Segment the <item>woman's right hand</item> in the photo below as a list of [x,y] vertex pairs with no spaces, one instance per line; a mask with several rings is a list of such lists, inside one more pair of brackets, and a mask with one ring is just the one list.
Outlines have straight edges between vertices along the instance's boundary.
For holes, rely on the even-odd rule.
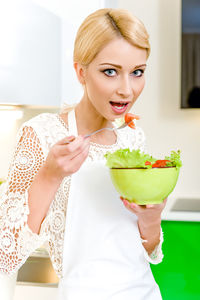
[[[79,136],[75,138],[74,136],[69,136],[56,143],[50,150],[46,160],[43,166],[43,170],[48,178],[51,178],[51,180],[60,181],[66,176],[68,176],[78,171],[81,166],[87,157],[88,155],[90,143],[90,139]],[[70,142],[68,144],[65,142]]]

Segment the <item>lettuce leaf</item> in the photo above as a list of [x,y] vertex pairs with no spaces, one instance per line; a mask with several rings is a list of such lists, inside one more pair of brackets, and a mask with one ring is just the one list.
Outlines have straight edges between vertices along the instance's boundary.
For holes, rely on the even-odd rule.
[[116,151],[113,153],[107,152],[107,154],[105,154],[107,161],[106,165],[110,168],[151,168],[151,165],[147,165],[146,167],[145,162],[147,161],[151,161],[149,162],[153,163],[157,160],[151,156],[140,151],[139,149],[130,151],[130,150],[131,149],[128,148],[124,149],[120,149]]
[[[124,149],[120,149],[112,153],[108,151],[105,155],[106,161],[107,159],[106,165],[110,168],[145,168],[147,169],[152,168],[152,164],[156,162],[157,159],[151,156],[150,155],[140,151],[139,149],[130,151],[130,150],[131,149],[128,148]],[[171,166],[179,168],[183,165],[182,164],[180,157],[180,150],[176,151],[171,151],[171,152],[170,156],[165,156],[165,160],[169,160],[166,165],[167,167],[171,167]],[[152,163],[149,165],[145,165],[146,160],[147,161]]]
[[177,152],[173,151],[171,151],[171,154],[168,158],[166,155],[165,159],[170,161],[171,162],[167,162],[167,166],[169,167],[170,166],[175,166],[176,168],[180,168],[182,166],[182,162],[180,158],[180,154],[181,152],[179,149]]

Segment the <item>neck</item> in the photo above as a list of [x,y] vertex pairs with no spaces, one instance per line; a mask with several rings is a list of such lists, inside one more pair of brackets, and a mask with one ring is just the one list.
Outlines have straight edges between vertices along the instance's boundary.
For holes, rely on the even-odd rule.
[[91,131],[91,132],[104,127],[108,126],[112,126],[110,122],[104,118],[101,114],[99,114],[93,106],[89,103],[83,100],[81,100],[81,102],[77,105],[75,110],[76,114],[77,123],[79,130],[79,131],[82,135],[81,131],[85,129],[87,132],[87,133]]
[[[84,135],[104,127],[113,127],[111,123],[111,122],[106,119],[100,114],[98,113],[92,104],[87,102],[82,99],[75,109],[76,118],[78,130],[79,135]],[[116,139],[115,133],[105,130],[91,137],[91,141],[93,141],[100,144],[111,144],[115,143]]]

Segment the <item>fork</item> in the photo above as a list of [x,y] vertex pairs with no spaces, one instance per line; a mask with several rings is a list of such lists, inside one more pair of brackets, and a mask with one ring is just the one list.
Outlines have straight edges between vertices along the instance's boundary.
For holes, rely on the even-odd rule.
[[[108,130],[113,131],[122,129],[129,125],[132,121],[133,123],[133,120],[129,121],[131,122],[125,123],[124,122],[121,126],[114,128],[116,127],[105,127],[97,130],[89,134],[87,134],[83,137],[86,138],[87,138],[95,134],[104,130]],[[65,144],[68,144],[72,142],[73,141],[67,141],[69,142],[65,142]]]

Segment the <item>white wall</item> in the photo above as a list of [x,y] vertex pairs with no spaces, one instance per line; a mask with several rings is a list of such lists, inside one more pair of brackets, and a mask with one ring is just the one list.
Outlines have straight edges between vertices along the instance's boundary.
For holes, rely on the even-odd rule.
[[149,152],[155,155],[160,155],[167,154],[173,149],[180,149],[182,152],[183,165],[178,183],[173,193],[169,198],[184,197],[193,197],[200,198],[200,178],[199,174],[200,166],[200,161],[199,157],[200,151],[200,109],[180,109],[180,103],[181,57],[181,0],[170,0],[166,1],[154,0],[118,0],[119,7],[128,9],[143,21],[149,32],[152,50],[148,63],[148,69],[146,75],[146,86],[142,94],[135,105],[135,112],[139,113],[142,118],[138,125],[142,126],[146,133]]

